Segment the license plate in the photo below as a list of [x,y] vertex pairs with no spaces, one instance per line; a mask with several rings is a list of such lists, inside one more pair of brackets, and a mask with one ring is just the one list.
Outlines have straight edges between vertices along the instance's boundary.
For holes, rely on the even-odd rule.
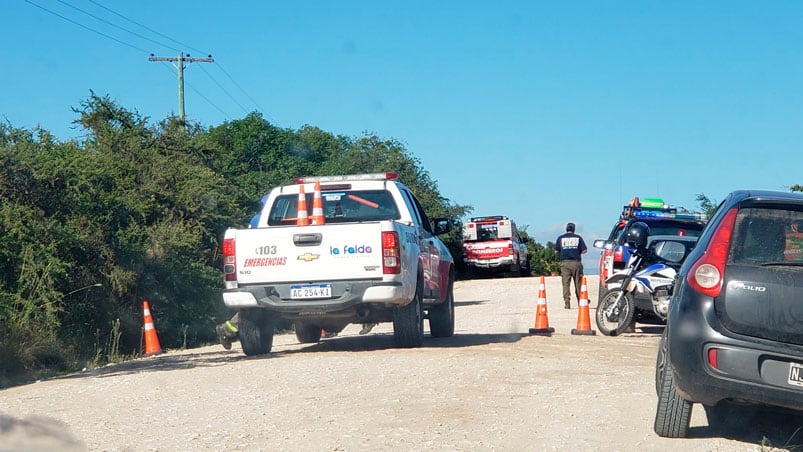
[[791,362],[789,372],[788,383],[792,385],[803,387],[803,364]]
[[291,299],[303,299],[326,298],[331,298],[331,286],[328,284],[321,284],[319,285],[301,285],[291,286]]

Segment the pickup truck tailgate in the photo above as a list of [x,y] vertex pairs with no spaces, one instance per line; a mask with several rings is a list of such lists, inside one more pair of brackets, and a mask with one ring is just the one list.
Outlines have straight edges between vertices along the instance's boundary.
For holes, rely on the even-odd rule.
[[354,279],[381,278],[383,274],[382,263],[382,245],[381,223],[328,224],[324,226],[280,227],[238,230],[235,241],[237,279],[239,284],[256,284],[290,282],[309,282]]

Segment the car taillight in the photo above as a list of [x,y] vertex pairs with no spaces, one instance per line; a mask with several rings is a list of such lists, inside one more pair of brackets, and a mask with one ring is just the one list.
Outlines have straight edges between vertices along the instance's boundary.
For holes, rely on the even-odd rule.
[[236,267],[235,244],[235,240],[231,238],[229,239],[224,239],[222,247],[224,280],[227,281],[236,281]]
[[514,255],[514,251],[513,244],[514,243],[510,242],[508,244],[509,255],[512,256]]
[[398,236],[397,232],[393,231],[382,231],[382,245],[383,267],[383,274],[399,274],[401,270],[400,252]]
[[613,258],[614,262],[623,262],[624,260],[624,252],[622,247],[620,246],[615,249],[613,253]]
[[714,348],[710,348],[707,353],[708,363],[713,369],[717,369],[718,367],[718,361],[717,357],[718,353],[718,349]]
[[717,297],[721,291],[724,274],[724,270],[737,213],[737,208],[732,208],[725,216],[717,227],[707,248],[700,258],[692,265],[686,279],[690,287],[704,295],[711,297]]

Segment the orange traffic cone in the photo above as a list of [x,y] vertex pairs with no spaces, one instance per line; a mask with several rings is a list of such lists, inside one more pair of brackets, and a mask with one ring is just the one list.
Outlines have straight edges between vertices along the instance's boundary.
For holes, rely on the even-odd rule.
[[314,190],[312,210],[311,225],[323,225],[325,221],[324,216],[322,200],[321,194],[320,181],[315,182]]
[[309,225],[308,215],[304,185],[300,183],[299,188],[299,192],[297,204],[297,214],[296,225]]
[[554,332],[554,328],[549,327],[547,311],[545,283],[544,276],[540,276],[540,280],[536,310],[536,315],[534,328],[529,329],[529,334],[534,335],[543,335],[550,336]]
[[591,329],[590,324],[589,304],[587,288],[586,277],[582,276],[581,283],[580,296],[578,302],[579,307],[578,312],[577,329],[572,329],[571,334],[576,335],[595,335],[596,331]]
[[155,328],[151,314],[148,301],[143,301],[144,327],[145,351],[145,355],[152,355],[161,353],[162,351]]

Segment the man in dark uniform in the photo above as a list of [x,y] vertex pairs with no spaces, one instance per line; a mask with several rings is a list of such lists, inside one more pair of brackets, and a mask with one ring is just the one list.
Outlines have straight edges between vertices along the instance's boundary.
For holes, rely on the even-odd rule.
[[570,289],[571,281],[574,280],[575,294],[579,303],[580,284],[583,275],[582,254],[587,253],[587,248],[582,237],[575,233],[575,224],[570,222],[566,226],[566,233],[558,237],[555,244],[555,250],[559,257],[563,290],[563,296],[566,310],[570,308]]

